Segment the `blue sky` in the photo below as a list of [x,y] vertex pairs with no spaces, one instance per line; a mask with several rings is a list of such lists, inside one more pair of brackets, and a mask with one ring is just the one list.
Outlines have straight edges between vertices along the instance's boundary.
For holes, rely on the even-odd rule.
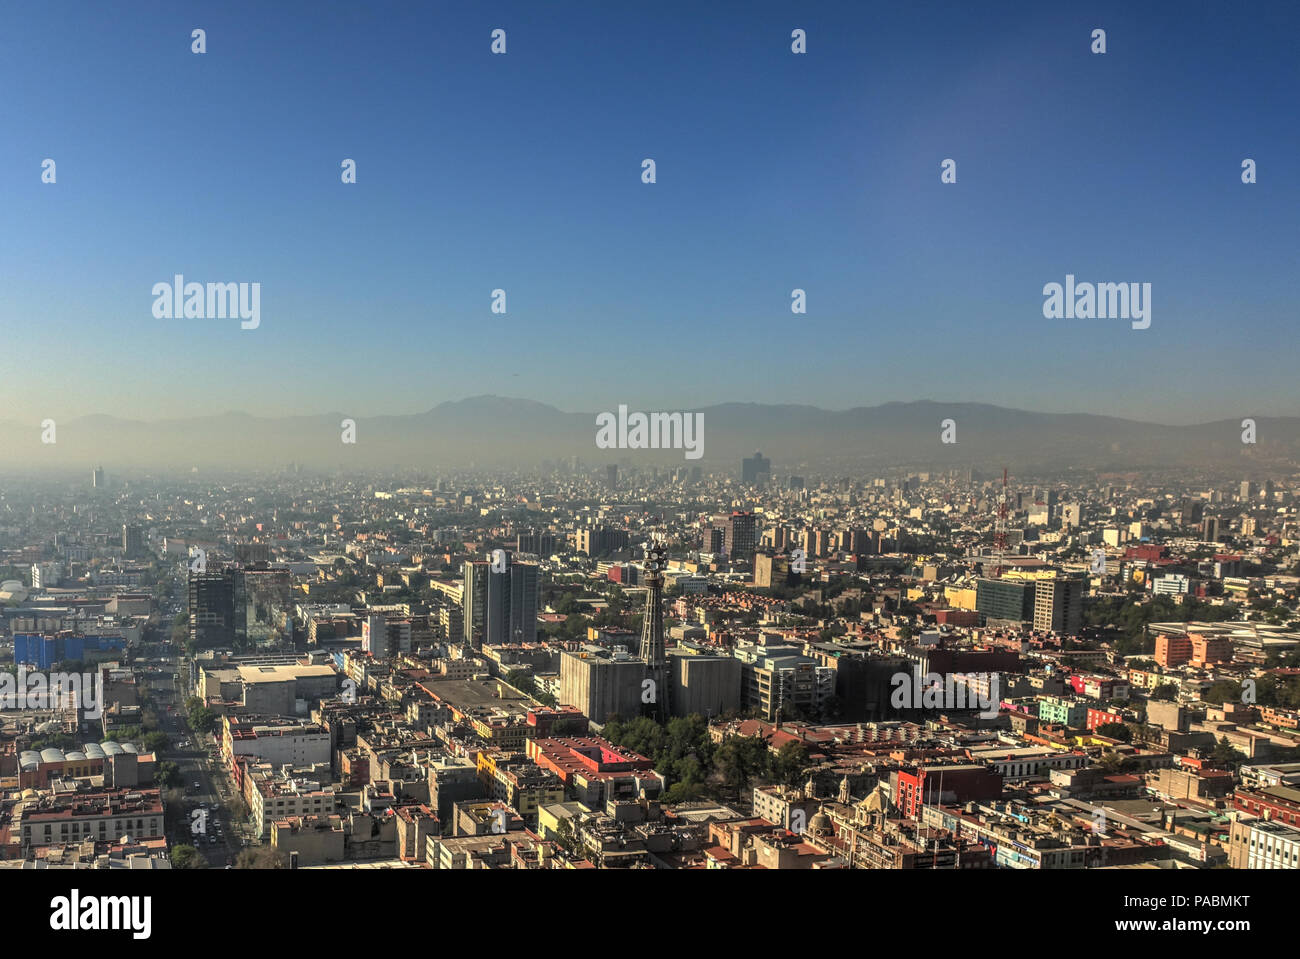
[[[835,408],[926,398],[1177,422],[1300,412],[1295,373],[1300,237],[1300,4],[1131,3],[529,3],[203,4],[10,3],[0,14],[0,396],[3,420],[102,413],[144,418],[238,409],[260,414],[412,412],[481,392],[528,397],[572,410],[693,408],[721,401],[798,402]],[[261,328],[244,332],[234,320],[155,320],[150,288],[180,272],[189,280],[262,283]],[[1152,283],[1152,328],[1136,332],[1123,320],[1044,320],[1042,286],[1070,274],[1082,281]],[[790,290],[807,290],[808,314],[790,313]],[[1107,29],[1107,54],[1089,52],[1092,28]],[[1258,161],[1258,184],[1239,182],[1244,157]],[[490,32],[507,30],[507,55],[490,54]],[[808,54],[790,53],[792,29],[807,30]],[[492,289],[507,290],[508,314],[490,313]],[[956,159],[958,183],[940,184],[940,162]],[[58,183],[39,182],[43,158],[56,159]],[[340,183],[342,159],[357,160],[357,184]],[[193,28],[207,30],[207,53],[190,53]],[[644,157],[656,159],[658,183],[640,182]]]

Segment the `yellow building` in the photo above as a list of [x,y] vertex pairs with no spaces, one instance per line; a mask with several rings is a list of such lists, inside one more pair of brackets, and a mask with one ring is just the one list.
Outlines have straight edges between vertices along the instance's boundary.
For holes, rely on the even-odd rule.
[[945,602],[952,608],[972,611],[976,610],[977,589],[972,588],[946,587],[944,593]]

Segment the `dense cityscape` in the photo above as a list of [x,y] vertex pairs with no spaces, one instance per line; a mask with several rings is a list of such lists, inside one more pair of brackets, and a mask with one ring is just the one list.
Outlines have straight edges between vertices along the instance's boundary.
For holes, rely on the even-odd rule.
[[[443,2],[144,4],[69,0],[0,10],[0,209],[0,874],[9,877],[5,915],[27,949],[133,944],[354,948],[512,949],[592,948],[598,911],[617,929],[595,948],[714,952],[832,948],[1098,952],[1110,935],[1138,950],[1288,941],[1300,847],[1300,416],[1295,367],[1300,4],[1005,0],[788,3]],[[557,935],[535,922],[535,905],[581,917]]]
[[109,464],[74,479],[12,482],[0,492],[0,595],[4,667],[14,678],[0,729],[0,865],[11,868],[152,869],[1294,869],[1300,866],[1300,473],[1151,480],[1134,474],[1068,478],[957,470],[850,477],[790,473],[757,452],[729,470],[566,461],[532,473],[344,477],[290,467],[240,479],[117,477]]

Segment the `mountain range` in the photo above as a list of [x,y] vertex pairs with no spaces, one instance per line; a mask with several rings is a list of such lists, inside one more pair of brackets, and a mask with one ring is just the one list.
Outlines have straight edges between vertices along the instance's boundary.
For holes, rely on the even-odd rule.
[[[143,470],[188,471],[220,468],[276,470],[295,462],[311,468],[375,471],[397,468],[439,469],[521,467],[576,457],[589,465],[701,466],[706,470],[739,470],[740,459],[761,449],[777,474],[860,468],[973,468],[1047,472],[1076,469],[1104,472],[1164,468],[1274,468],[1300,460],[1300,417],[1255,418],[1257,444],[1244,444],[1240,419],[1177,427],[1104,416],[1031,412],[983,404],[918,401],[832,411],[811,406],[728,403],[693,409],[704,414],[703,458],[688,461],[680,450],[600,449],[596,446],[596,413],[572,413],[533,400],[480,396],[440,404],[423,413],[355,418],[355,444],[343,443],[345,413],[276,418],[229,412],[200,417],[143,421],[96,415],[57,422],[54,444],[43,444],[41,425],[0,420],[0,469],[71,469],[100,465],[118,474]],[[953,420],[952,443],[941,442],[944,420]]]

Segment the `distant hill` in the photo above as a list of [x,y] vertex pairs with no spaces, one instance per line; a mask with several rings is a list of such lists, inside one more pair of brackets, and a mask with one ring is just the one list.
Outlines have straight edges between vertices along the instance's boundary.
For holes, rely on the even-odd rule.
[[[291,462],[327,469],[447,468],[521,466],[576,456],[590,464],[617,462],[738,469],[740,459],[759,449],[772,460],[774,471],[896,466],[919,468],[1033,469],[1074,468],[1107,471],[1169,467],[1221,467],[1262,468],[1300,460],[1300,417],[1257,418],[1257,446],[1242,445],[1240,419],[1179,427],[1082,414],[1045,414],[972,403],[908,402],[830,412],[810,406],[728,403],[699,409],[704,415],[703,458],[687,461],[681,451],[597,449],[595,413],[569,413],[531,400],[481,396],[441,404],[424,413],[356,419],[356,445],[340,442],[342,413],[266,419],[236,412],[194,418],[138,421],[99,415],[58,422],[57,444],[42,446],[40,425],[0,421],[0,469],[48,466],[65,470],[99,464],[120,469],[279,468]],[[955,420],[956,444],[940,443],[941,420]]]

